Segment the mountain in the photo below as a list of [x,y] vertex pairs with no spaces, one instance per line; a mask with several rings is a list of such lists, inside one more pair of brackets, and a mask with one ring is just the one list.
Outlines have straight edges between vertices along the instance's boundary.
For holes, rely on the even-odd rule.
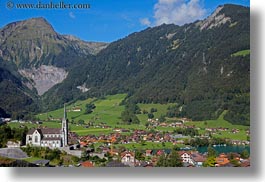
[[[41,65],[47,65],[51,64],[60,67],[66,67],[71,66],[75,60],[70,58],[74,58],[78,56],[84,56],[98,53],[108,45],[105,43],[91,43],[79,40],[79,39],[72,36],[61,35],[57,33],[49,23],[43,18],[32,18],[32,19],[11,23],[0,29],[0,54],[3,59],[9,61],[14,61],[19,68],[28,68],[29,66],[33,66],[37,67]],[[68,58],[63,54],[71,55],[71,57],[67,59]],[[63,58],[66,60],[61,60]]]
[[101,50],[105,49],[108,45],[108,43],[100,42],[87,42],[80,39],[74,36],[70,35],[64,35],[64,37],[70,41],[75,47],[78,50],[83,50],[84,52],[84,54],[90,54],[94,55],[98,54]]
[[0,117],[8,117],[12,115],[14,119],[22,118],[26,115],[30,113],[38,110],[38,105],[33,101],[37,99],[31,95],[34,95],[31,90],[30,90],[25,86],[23,85],[22,81],[19,76],[14,70],[13,66],[8,63],[7,63],[0,59],[0,89],[1,93],[0,102]]
[[[0,108],[8,114],[14,115],[18,112],[35,111],[42,105],[42,110],[50,110],[60,107],[65,103],[89,97],[102,97],[107,94],[128,93],[127,101],[138,103],[164,103],[173,102],[178,104],[170,111],[172,116],[187,117],[196,120],[215,119],[226,109],[225,119],[236,124],[249,125],[250,119],[250,13],[249,7],[227,4],[218,7],[210,16],[203,20],[181,26],[170,24],[165,24],[134,33],[124,38],[109,44],[102,43],[86,42],[72,36],[58,34],[44,18],[34,18],[9,24],[0,30],[0,61],[2,70],[0,91],[4,96],[3,104],[0,104]],[[6,87],[10,89],[9,93],[4,92]],[[20,108],[16,109],[16,103]]]
[[31,89],[37,88],[37,94],[41,95],[55,85],[62,82],[66,78],[69,69],[70,69],[80,62],[84,61],[90,56],[95,55],[103,49],[107,47],[107,43],[86,42],[72,36],[61,35],[57,33],[49,23],[43,18],[33,18],[28,20],[11,23],[0,29],[0,57],[5,61],[13,62],[17,65],[19,74],[28,79],[27,86]]
[[69,71],[76,65],[81,64],[95,55],[108,46],[107,43],[86,42],[72,36],[61,35],[57,33],[49,23],[43,18],[34,18],[26,20],[14,22],[7,25],[0,29],[0,67],[1,71],[0,84],[0,90],[1,96],[0,103],[0,109],[3,116],[10,115],[14,116],[15,119],[17,115],[22,116],[31,111],[35,111],[39,109],[40,96],[55,85],[62,82],[67,76]]
[[74,99],[81,99],[93,96],[104,96],[105,94],[128,93],[128,100],[138,103],[157,103],[178,102],[178,107],[175,111],[175,115],[188,117],[194,120],[215,119],[224,110],[228,110],[225,118],[233,123],[238,123],[248,125],[250,120],[249,111],[250,75],[250,12],[248,7],[226,4],[217,8],[215,12],[204,20],[181,26],[165,24],[157,27],[149,28],[140,32],[134,33],[109,45],[95,56],[69,72],[67,77],[62,83],[57,85],[44,94],[43,99],[44,103],[51,109],[61,106],[64,102],[68,102]]

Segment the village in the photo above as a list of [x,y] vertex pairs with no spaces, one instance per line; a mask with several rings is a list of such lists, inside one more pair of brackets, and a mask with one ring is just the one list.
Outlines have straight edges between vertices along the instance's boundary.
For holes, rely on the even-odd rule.
[[[59,128],[57,138],[50,132],[55,130],[41,125],[42,121],[29,122],[38,125],[39,129],[31,129],[28,134],[31,132],[32,143],[27,142],[23,147],[21,141],[13,141],[11,140],[6,143],[7,148],[0,150],[0,156],[5,156],[5,150],[16,150],[34,144],[33,138],[37,136],[33,136],[34,132],[39,131],[40,138],[46,137],[40,145],[42,147],[48,147],[52,149],[57,149],[71,156],[76,156],[79,160],[70,164],[61,164],[58,166],[83,167],[158,167],[167,166],[166,162],[160,162],[171,155],[176,152],[180,162],[179,167],[240,167],[246,167],[250,166],[250,158],[247,150],[239,152],[231,152],[225,153],[215,151],[215,147],[222,146],[249,146],[251,141],[243,140],[220,139],[212,137],[213,134],[223,131],[227,131],[232,134],[240,131],[236,128],[230,129],[221,127],[215,128],[205,128],[207,134],[198,134],[200,129],[193,125],[189,126],[183,124],[190,121],[185,120],[180,122],[170,123],[160,122],[156,119],[148,119],[147,130],[133,129],[113,128],[112,132],[108,134],[92,135],[79,136],[76,132],[68,131],[68,145],[62,146],[61,141],[58,137],[61,131]],[[22,128],[26,121],[15,121],[8,118],[1,118],[1,124],[16,123],[20,123]],[[40,159],[32,162],[38,166],[50,166],[50,160],[44,159]],[[111,128],[105,123],[100,123],[93,126],[82,125],[85,128],[91,127],[98,128]],[[173,132],[156,130],[155,127],[171,127],[176,128]],[[198,151],[198,147],[208,147],[207,151],[203,152]],[[213,150],[214,154],[209,155],[209,150]],[[247,136],[250,134],[249,130],[245,130]],[[54,144],[57,139],[57,144]]]

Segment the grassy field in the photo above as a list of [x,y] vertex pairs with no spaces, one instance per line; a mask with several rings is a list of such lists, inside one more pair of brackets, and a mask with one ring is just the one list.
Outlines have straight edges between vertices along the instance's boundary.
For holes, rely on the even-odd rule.
[[8,125],[12,128],[19,128],[21,126],[26,126],[30,129],[31,128],[35,128],[38,126],[35,124],[31,124],[27,123],[23,124],[17,123],[8,123]]
[[28,158],[22,160],[29,162],[33,162],[39,160],[44,160],[42,158],[32,157]]
[[[126,98],[126,94],[118,94],[114,95],[107,96],[103,99],[90,98],[82,101],[78,101],[66,107],[68,111],[67,114],[69,121],[69,126],[70,130],[76,133],[81,136],[90,134],[94,135],[107,134],[112,133],[114,128],[122,128],[131,130],[135,129],[139,129],[146,130],[145,124],[148,119],[148,114],[136,114],[140,121],[140,124],[136,124],[128,125],[122,124],[120,116],[122,112],[125,108],[119,104]],[[206,133],[205,128],[219,128],[217,127],[229,128],[229,130],[236,128],[240,130],[240,133],[233,134],[228,131],[224,132],[218,132],[218,134],[214,134],[215,137],[228,138],[242,140],[246,140],[247,137],[245,133],[245,130],[250,128],[247,126],[237,125],[233,125],[224,119],[225,111],[224,111],[217,120],[193,121],[185,123],[185,125],[190,126],[194,125],[198,128],[200,128],[199,133],[204,134]],[[41,126],[46,126],[49,128],[61,128],[61,119],[63,115],[63,108],[57,110],[37,115],[40,119],[45,121]],[[157,109],[157,112],[154,112],[154,119],[158,118],[162,115],[165,115],[169,106],[175,105],[173,102],[168,104],[138,104],[141,110],[150,113],[151,108]],[[86,123],[90,122],[94,122],[96,125],[103,122],[112,128],[102,128],[94,127],[86,128],[83,126],[77,124],[79,120],[84,120]],[[26,126],[29,128],[36,128],[39,126],[35,124],[24,123],[26,124],[14,123],[8,123],[12,127],[19,127],[22,125]],[[91,114],[85,114],[86,104],[90,103],[93,102],[96,107]],[[157,127],[156,129],[160,131],[168,131],[172,132],[176,128],[168,127]],[[47,121],[47,117],[58,118],[58,121]],[[72,111],[72,109],[78,107],[83,110],[79,112]],[[170,118],[166,118],[167,121],[173,120]],[[174,121],[178,118],[173,118]]]
[[[78,101],[73,104],[69,105],[66,106],[66,109],[69,110],[67,113],[69,119],[71,119],[78,120],[80,116],[84,115],[85,111],[85,106],[95,100],[95,99],[88,98],[88,99],[82,101]],[[54,118],[60,120],[63,116],[63,108],[61,108],[59,109],[45,113],[37,114],[39,115],[35,116],[41,120],[50,120],[48,119],[49,117]],[[69,111],[73,108],[75,108],[76,107],[80,108],[83,110],[79,112],[77,112]]]
[[[169,103],[167,104],[138,104],[138,105],[142,111],[145,110],[149,113],[150,113],[151,108],[153,108],[157,109],[157,112],[152,113],[154,114],[154,119],[156,119],[160,117],[161,115],[165,115],[167,112],[167,108],[170,106],[176,105],[173,103]],[[144,125],[146,123],[148,119],[148,115],[146,114],[138,114],[137,116],[141,123],[141,125]]]
[[[172,143],[170,142],[165,142],[164,145],[161,143],[149,142],[147,142],[143,145],[139,143],[135,143],[123,144],[114,145],[121,148],[121,146],[126,148],[127,149],[131,150],[136,149],[140,149],[144,150],[149,149],[160,149],[164,148],[171,149],[174,147]],[[180,145],[182,144],[176,146],[180,147],[184,147],[184,145]]]
[[204,134],[205,132],[205,128],[217,128],[221,127],[225,128],[229,128],[229,130],[234,129],[238,129],[241,131],[238,133],[234,134],[229,131],[225,131],[217,132],[221,134],[215,134],[212,136],[223,138],[228,138],[238,140],[246,140],[247,138],[245,131],[245,130],[249,129],[249,126],[238,125],[234,125],[225,120],[224,119],[224,115],[225,115],[227,111],[224,111],[219,117],[217,120],[208,120],[204,121],[188,122],[184,124],[188,126],[190,126],[194,125],[202,130],[199,131],[200,134]]
[[[71,121],[73,120],[76,123],[80,120],[84,120],[86,124],[91,121],[97,124],[102,122],[106,123],[113,128],[117,127],[127,129],[145,129],[145,124],[148,118],[146,114],[140,114],[136,116],[140,119],[140,124],[124,125],[121,121],[120,117],[123,110],[125,109],[124,106],[120,106],[121,101],[126,97],[126,94],[119,94],[113,95],[108,96],[104,99],[98,99],[100,100],[93,99],[89,99],[82,101],[77,101],[76,103],[66,106],[68,119]],[[53,128],[57,128],[61,127],[60,122],[61,117],[62,119],[63,113],[63,108],[57,110],[46,113],[39,114],[36,116],[42,120],[47,120],[48,117],[57,118],[59,122],[53,121],[44,122],[43,125],[49,127]],[[75,124],[69,124],[69,128],[73,131],[78,133],[80,135],[93,134],[97,135],[102,133],[106,134],[112,132],[112,129],[106,129],[90,128],[88,129],[81,126],[78,126]],[[151,108],[156,108],[157,112],[153,113],[155,118],[159,118],[161,115],[166,113],[168,107],[175,104],[137,104],[141,109],[150,112]],[[95,104],[96,108],[94,109],[93,113],[89,114],[85,114],[85,105],[92,102]],[[81,112],[75,112],[70,110],[75,107],[83,108]],[[34,125],[26,124],[30,128],[35,127]],[[14,124],[18,126],[20,124]]]
[[[69,127],[70,131],[76,132],[77,134],[81,136],[90,134],[93,135],[99,135],[105,133],[103,134],[111,133],[113,129],[111,128],[106,129],[102,128],[86,128],[82,126],[74,124],[70,124],[69,122]],[[26,123],[20,124],[22,123],[9,123],[9,126],[12,128],[17,128],[22,126],[26,126],[30,129],[32,128],[36,128],[40,126],[47,126],[49,128],[61,128],[61,124],[62,123],[53,121],[54,122],[43,122],[43,124],[41,125]]]
[[215,134],[212,136],[219,138],[228,138],[238,140],[247,140],[247,138],[246,134],[242,129],[239,133],[235,133],[235,134],[225,131],[221,131],[220,134]]
[[[121,112],[124,110],[124,106],[120,106],[121,101],[126,97],[126,94],[119,94],[115,95],[108,96],[104,99],[100,99],[98,100],[89,98],[89,99],[82,101],[77,101],[76,103],[69,105],[66,106],[67,111],[67,116],[70,121],[78,122],[80,120],[84,120],[86,124],[90,121],[92,121],[96,123],[105,122],[112,126],[116,124],[120,119]],[[47,120],[48,117],[56,118],[60,121],[63,116],[63,108],[57,110],[46,113],[43,113],[36,116],[42,120]],[[92,102],[95,104],[96,108],[94,109],[93,113],[89,114],[85,114],[86,106],[86,104],[88,104]],[[82,111],[76,112],[72,111],[72,109],[77,107],[82,109]]]
[[108,134],[113,132],[113,129],[111,128],[103,129],[105,128],[93,128],[89,129],[85,129],[75,130],[70,130],[75,132],[80,136],[84,136],[89,134],[90,135],[97,135],[104,134]]
[[248,49],[249,50],[244,50],[236,52],[237,53],[232,54],[232,56],[246,56],[250,54],[250,50]]
[[[85,128],[76,124],[68,124],[70,129],[70,130],[75,132],[80,135],[94,134],[96,135],[103,134],[107,134],[112,132],[112,128],[117,127],[117,123],[120,123],[121,119],[120,120],[121,113],[124,109],[124,106],[120,106],[121,101],[128,95],[125,94],[119,94],[113,95],[108,96],[104,99],[92,99],[90,98],[86,100],[82,101],[77,101],[76,103],[66,106],[67,111],[67,116],[70,122],[74,121],[76,123],[80,120],[84,120],[85,123],[92,122],[98,124],[103,122],[112,127],[111,129],[94,128]],[[60,122],[61,117],[62,119],[63,113],[63,108],[50,112],[37,115],[41,120],[47,120],[47,117],[58,118],[59,122],[54,121],[44,122],[44,126],[55,128],[61,127]],[[86,104],[92,103],[93,102],[96,107],[91,114],[85,114]],[[118,127],[129,128],[135,128],[138,126],[128,125],[124,126],[122,125]],[[71,110],[76,107],[81,108],[81,111],[77,112]]]
[[[12,128],[17,128],[21,126],[26,126],[30,129],[31,128],[36,128],[40,125],[36,124],[26,123],[9,123],[8,125]],[[58,122],[52,121],[54,122],[42,122],[44,123],[40,126],[47,126],[49,128],[61,128],[61,124],[62,123]]]
[[126,94],[116,94],[118,95],[107,96],[106,99],[102,100],[98,100],[94,102],[94,103],[96,107],[92,114],[80,116],[80,118],[85,120],[86,121],[93,121],[96,123],[104,122],[111,126],[115,126],[121,119],[120,120],[121,113],[125,108],[124,106],[120,106],[121,101],[126,97]]
[[195,125],[196,127],[203,128],[203,129],[206,128],[216,128],[220,127],[232,129],[235,128],[242,130],[248,129],[250,127],[248,126],[238,125],[234,125],[225,120],[224,119],[224,115],[225,115],[227,111],[224,111],[219,117],[218,119],[214,120],[198,121],[188,122],[184,124],[187,125]]

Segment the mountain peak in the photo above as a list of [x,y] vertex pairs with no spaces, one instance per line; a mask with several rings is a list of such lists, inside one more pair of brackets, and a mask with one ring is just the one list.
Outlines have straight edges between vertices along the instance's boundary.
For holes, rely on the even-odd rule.
[[38,18],[32,18],[27,20],[21,21],[20,26],[22,26],[24,30],[25,28],[34,28],[36,30],[38,29],[39,31],[49,33],[56,34],[52,26],[51,25],[45,18],[41,17],[36,17]]
[[14,34],[18,34],[16,35],[17,37],[19,41],[19,38],[25,39],[27,37],[41,37],[41,36],[49,34],[56,35],[56,33],[51,25],[49,24],[47,20],[41,17],[37,17],[39,18],[33,18],[25,20],[14,22],[7,25],[1,29],[0,30],[1,34],[0,35],[0,40],[4,40],[11,36],[14,36]]
[[224,10],[224,5],[220,5],[222,6],[218,6],[214,12],[208,17],[205,20],[201,21],[198,22],[197,25],[198,26],[200,27],[200,30],[209,29],[211,29],[215,27],[219,27],[219,26],[228,22],[231,22],[231,18],[227,16],[223,13],[222,12],[223,8]]
[[47,20],[45,18],[41,17],[33,17],[35,18],[31,18],[20,22],[22,22],[36,24],[40,24],[47,25],[51,26]]
[[242,21],[242,17],[248,17],[249,15],[249,7],[241,6],[242,5],[229,4],[225,4],[223,5],[219,5],[213,13],[205,19],[196,23],[196,26],[200,28],[201,31],[205,29],[210,29],[221,26],[222,25],[228,23],[233,23],[238,21]]

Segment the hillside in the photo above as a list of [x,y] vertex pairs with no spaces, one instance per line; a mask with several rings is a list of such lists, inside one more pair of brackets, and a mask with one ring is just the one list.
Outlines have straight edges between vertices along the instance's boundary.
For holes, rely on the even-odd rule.
[[203,20],[181,26],[165,24],[134,33],[124,38],[109,44],[104,43],[86,42],[70,35],[62,35],[56,32],[50,24],[43,18],[35,18],[11,23],[0,29],[0,55],[1,81],[0,89],[2,100],[0,107],[2,115],[10,114],[14,117],[26,115],[32,112],[53,110],[62,107],[63,103],[67,103],[90,98],[100,98],[114,94],[127,94],[125,100],[131,103],[153,103],[179,103],[169,111],[171,115],[177,117],[187,117],[193,120],[201,120],[216,119],[226,109],[225,119],[235,124],[249,125],[250,118],[250,8],[229,4],[218,7],[210,16]]
[[53,65],[59,67],[67,68],[75,63],[81,57],[85,57],[85,56],[98,53],[100,50],[105,48],[108,45],[104,43],[91,43],[79,40],[79,39],[72,36],[61,35],[54,30],[52,26],[48,23],[46,19],[42,18],[33,18],[27,20],[15,22],[11,23],[0,29],[0,54],[3,59],[7,61],[13,61],[20,68],[38,67],[41,65]]
[[32,19],[14,22],[7,25],[0,29],[0,57],[1,79],[0,91],[1,97],[1,115],[10,115],[15,119],[17,114],[23,117],[26,113],[34,112],[40,109],[41,101],[39,97],[55,85],[62,82],[67,76],[69,71],[75,67],[75,65],[83,64],[86,60],[91,58],[103,49],[107,47],[108,43],[86,42],[72,36],[62,35],[56,32],[50,24],[43,18],[30,18]]
[[12,115],[14,119],[18,119],[18,118],[22,119],[25,115],[29,114],[29,112],[38,111],[38,109],[37,104],[33,102],[36,98],[30,95],[34,95],[28,88],[24,86],[22,82],[14,70],[13,74],[9,69],[13,70],[12,66],[8,64],[4,64],[3,60],[0,59],[0,89],[1,93],[0,102],[0,117],[7,117]]
[[[249,111],[250,75],[250,13],[249,8],[228,4],[229,5],[219,6],[214,13],[204,20],[181,26],[173,25],[163,25],[138,32],[112,43],[105,49],[92,58],[70,70],[67,77],[62,83],[57,85],[44,94],[43,100],[48,109],[54,109],[61,106],[65,102],[77,99],[84,99],[88,97],[98,97],[107,94],[128,93],[127,99],[137,103],[162,103],[175,102],[179,103],[178,108],[174,110],[176,116],[183,116],[188,117],[194,120],[215,119],[225,110],[229,110],[224,117],[231,122],[239,124],[249,125],[250,119]],[[242,51],[247,54],[242,55]]]
[[43,18],[33,18],[28,20],[13,22],[0,29],[0,57],[5,61],[14,63],[18,69],[18,71],[22,77],[29,79],[26,85],[30,90],[37,89],[37,94],[41,95],[55,85],[62,82],[66,77],[70,69],[71,69],[76,65],[86,61],[86,59],[89,59],[98,53],[103,49],[107,47],[107,43],[87,42],[83,41],[73,36],[61,35],[55,31],[51,25]]

